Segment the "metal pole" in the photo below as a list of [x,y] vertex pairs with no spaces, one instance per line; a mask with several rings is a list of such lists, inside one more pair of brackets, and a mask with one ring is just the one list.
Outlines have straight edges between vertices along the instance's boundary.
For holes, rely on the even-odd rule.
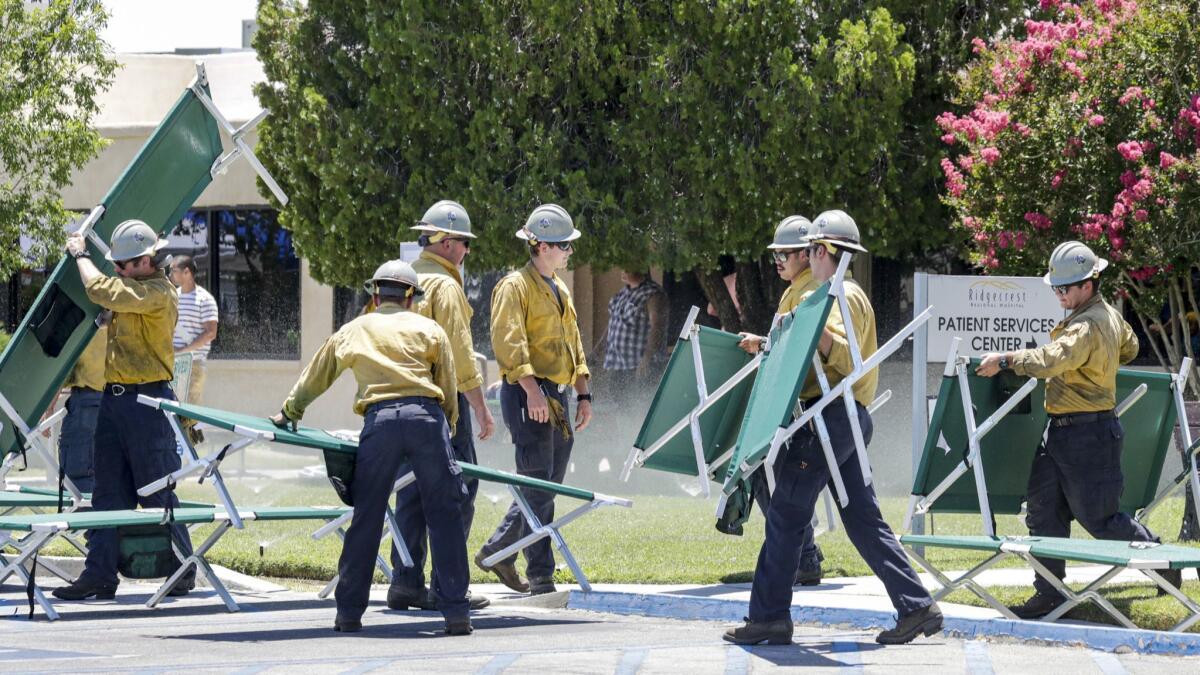
[[[912,368],[912,453],[911,462],[912,478],[910,485],[915,479],[925,442],[928,422],[927,401],[927,374],[928,324],[923,322],[916,330],[913,337]],[[917,271],[914,275],[914,297],[913,312],[914,318],[928,307],[928,273]],[[911,526],[913,534],[923,534],[925,530],[924,514],[918,514],[913,517]]]

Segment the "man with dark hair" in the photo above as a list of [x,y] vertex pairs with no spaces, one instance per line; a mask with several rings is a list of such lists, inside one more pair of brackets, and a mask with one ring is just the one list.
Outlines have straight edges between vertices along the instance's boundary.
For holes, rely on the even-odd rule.
[[[94,442],[95,484],[91,505],[98,511],[144,508],[173,508],[179,504],[172,490],[141,497],[136,489],[181,468],[173,432],[164,413],[136,402],[139,395],[175,400],[169,385],[174,365],[171,334],[177,318],[177,291],[155,264],[155,257],[165,244],[145,222],[130,219],[116,226],[107,258],[115,265],[117,276],[106,276],[90,259],[86,241],[79,233],[69,236],[66,251],[76,259],[79,274],[89,300],[113,312],[106,349],[105,384]],[[93,531],[83,572],[73,584],[55,589],[54,595],[63,600],[113,599],[118,584],[119,534],[114,528]],[[173,540],[185,557],[192,553],[188,531],[181,525],[171,525]],[[183,595],[194,587],[194,572],[180,579],[169,595]]]
[[[218,306],[211,293],[196,283],[197,266],[191,256],[182,255],[173,257],[170,264],[170,279],[179,289],[179,317],[175,327],[173,345],[175,352],[190,352],[192,356],[191,372],[187,394],[187,403],[201,404],[206,374],[206,360],[218,330]],[[193,433],[193,443],[199,439]]]
[[[727,630],[723,639],[738,644],[790,644],[793,633],[790,611],[794,581],[806,530],[811,528],[814,507],[821,490],[830,483],[831,472],[816,433],[810,424],[797,431],[778,461],[782,463],[766,519],[765,539],[756,565],[746,624]],[[876,641],[883,644],[900,644],[941,631],[943,620],[940,610],[920,581],[898,541],[882,516],[873,485],[865,485],[861,477],[849,413],[840,401],[821,411],[835,458],[844,480],[849,505],[837,505],[846,533],[875,576],[881,580],[897,612],[897,626],[877,634]],[[845,321],[851,321],[859,352],[864,360],[877,351],[875,316],[867,294],[848,278],[843,286],[850,315],[844,318],[838,304],[833,305],[816,349],[829,386],[836,386],[852,372],[854,367]],[[815,282],[820,285],[835,275],[840,257],[850,251],[867,252],[860,243],[858,227],[847,213],[837,210],[823,213],[814,220],[808,239],[808,256]],[[853,383],[854,413],[866,444],[873,436],[873,423],[866,406],[873,400],[879,380],[876,368]],[[815,372],[809,372],[800,396],[807,407],[823,396]]]
[[605,338],[606,343],[604,369],[611,376],[610,389],[615,392],[628,392],[633,388],[643,390],[651,389],[656,382],[659,369],[665,364],[664,329],[666,321],[666,300],[664,290],[643,270],[626,270],[620,274],[625,287],[611,298],[608,305],[609,320]]
[[[575,240],[581,236],[567,211],[554,203],[536,207],[516,236],[527,242],[531,259],[526,266],[503,277],[492,294],[492,342],[503,382],[500,393],[502,416],[515,444],[517,473],[561,484],[568,468],[575,432],[585,430],[592,418],[589,376],[575,309],[568,289],[555,273],[567,266]],[[524,549],[527,565],[528,583],[517,574],[514,555],[489,567],[482,561],[526,536],[529,530],[520,505],[514,500],[501,524],[474,558],[478,568],[496,573],[504,584],[515,591],[536,594],[555,592],[553,573],[555,568],[550,539],[546,537]],[[554,520],[554,496],[544,491],[521,489],[538,521],[546,524]],[[572,430],[567,392],[572,386],[576,394],[577,412]]]
[[[1123,429],[1115,413],[1116,377],[1119,366],[1132,360],[1138,353],[1138,340],[1119,312],[1099,296],[1100,274],[1109,264],[1081,242],[1069,241],[1059,245],[1051,255],[1044,282],[1053,288],[1062,308],[1071,313],[1050,331],[1051,342],[1039,348],[984,355],[975,373],[989,378],[1007,368],[1019,375],[1046,379],[1045,408],[1050,418],[1043,444],[1036,451],[1028,486],[1026,523],[1031,536],[1070,537],[1071,521],[1076,520],[1096,539],[1159,542],[1158,537],[1118,507],[1123,487],[1121,460]],[[1029,619],[1046,616],[1066,600],[1052,583],[1035,574],[1035,593],[1023,604],[1012,608],[1017,617]],[[1061,580],[1065,574],[1065,561],[1041,558],[1037,560]],[[1181,581],[1181,570],[1168,570],[1161,573],[1178,588]]]
[[347,532],[338,565],[337,606],[334,631],[355,633],[362,629],[361,618],[368,605],[371,580],[380,543],[385,510],[402,467],[406,464],[413,471],[428,529],[435,573],[431,583],[448,635],[466,635],[472,632],[466,595],[469,575],[461,509],[466,493],[459,466],[451,454],[449,431],[459,416],[455,366],[449,337],[437,323],[410,310],[414,299],[424,293],[410,264],[394,259],[380,266],[368,284],[377,309],[344,325],[321,346],[272,420],[278,427],[299,421],[312,401],[325,392],[345,369],[353,373],[359,389],[353,410],[364,417],[352,482],[348,487],[355,515]]

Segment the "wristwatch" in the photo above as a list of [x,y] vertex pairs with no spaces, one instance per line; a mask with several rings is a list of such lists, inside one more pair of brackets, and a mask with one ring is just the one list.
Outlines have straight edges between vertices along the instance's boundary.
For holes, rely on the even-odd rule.
[[592,402],[592,394],[587,393],[585,394],[577,394],[576,401],[579,402],[585,402],[583,401]]
[[1001,355],[1001,356],[998,362],[999,367],[1001,370],[1005,370],[1009,369],[1009,363],[1006,355]]
[[75,259],[90,257],[90,252],[86,247],[77,252],[69,252],[70,255]]

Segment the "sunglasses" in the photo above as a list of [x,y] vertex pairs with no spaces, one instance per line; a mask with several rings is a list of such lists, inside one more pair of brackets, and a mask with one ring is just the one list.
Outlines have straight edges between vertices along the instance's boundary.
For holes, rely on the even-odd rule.
[[1085,282],[1081,281],[1070,284],[1060,285],[1056,285],[1052,287],[1053,291],[1058,295],[1066,295],[1068,291],[1072,288],[1079,287]]
[[555,247],[563,251],[573,251],[573,246],[572,242],[566,241],[561,242],[543,242],[550,246]]
[[792,255],[806,252],[805,249],[792,249],[794,250],[772,251],[772,257],[775,263],[782,264]]
[[469,238],[447,238],[448,241],[454,241],[461,242],[464,247],[469,250],[470,249],[471,241]]

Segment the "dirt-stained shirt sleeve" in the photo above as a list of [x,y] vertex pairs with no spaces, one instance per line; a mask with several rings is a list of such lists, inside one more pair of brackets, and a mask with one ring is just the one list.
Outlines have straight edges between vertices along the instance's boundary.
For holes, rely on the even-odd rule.
[[1121,342],[1119,354],[1119,360],[1122,365],[1128,364],[1136,357],[1139,351],[1140,344],[1130,325],[1125,321],[1123,325]]
[[339,357],[338,350],[342,340],[342,335],[340,331],[326,340],[302,373],[282,406],[283,413],[291,420],[300,420],[310,404],[330,387],[346,366]]
[[1087,361],[1093,347],[1094,335],[1089,323],[1084,320],[1067,326],[1061,335],[1049,343],[1038,348],[1021,350],[1015,353],[1010,368],[1019,375],[1044,379],[1058,376],[1066,372],[1078,369]]
[[529,341],[525,325],[525,309],[519,281],[516,277],[510,276],[502,280],[493,291],[491,314],[491,334],[493,350],[501,371],[509,374],[509,381],[515,381],[522,377],[536,375],[530,359]]
[[156,285],[145,281],[114,276],[101,275],[91,279],[85,286],[85,292],[92,301],[104,308],[119,312],[135,314],[152,314],[163,311],[174,299],[164,292]]

